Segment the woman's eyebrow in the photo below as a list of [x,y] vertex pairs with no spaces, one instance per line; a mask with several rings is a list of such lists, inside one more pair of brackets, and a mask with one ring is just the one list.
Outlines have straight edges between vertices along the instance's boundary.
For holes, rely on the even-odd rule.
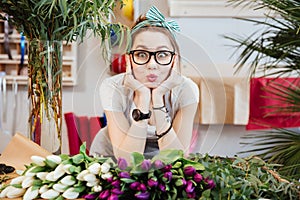
[[[155,47],[155,49],[169,49],[167,50],[171,49],[167,46],[164,45],[162,46]],[[136,48],[140,48],[149,49],[153,49],[148,47],[149,46],[141,45],[137,45]]]

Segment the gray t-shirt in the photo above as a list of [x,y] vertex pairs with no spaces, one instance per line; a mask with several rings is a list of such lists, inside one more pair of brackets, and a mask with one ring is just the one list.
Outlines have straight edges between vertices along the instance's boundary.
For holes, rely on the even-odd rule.
[[[103,81],[100,88],[100,93],[102,106],[104,110],[108,111],[119,112],[123,112],[125,116],[128,116],[129,122],[131,125],[132,121],[131,113],[135,106],[133,100],[133,91],[130,89],[124,86],[123,81],[124,83],[125,72],[108,78]],[[184,77],[182,84],[174,88],[164,96],[167,108],[170,116],[172,120],[179,109],[194,103],[199,103],[199,91],[198,87],[190,78]],[[107,129],[108,128],[102,128],[99,132],[94,139],[91,146],[90,155],[95,154],[107,156],[113,156],[113,152]],[[157,154],[159,150],[157,143],[153,142],[151,139],[155,138],[155,126],[148,125],[147,141],[144,154],[145,154],[145,157],[151,157]]]

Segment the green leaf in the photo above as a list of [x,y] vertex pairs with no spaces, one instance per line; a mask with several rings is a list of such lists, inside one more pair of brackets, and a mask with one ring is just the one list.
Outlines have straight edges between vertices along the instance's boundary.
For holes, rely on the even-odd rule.
[[75,164],[79,164],[83,162],[84,160],[84,155],[80,154],[76,154],[78,155],[74,155],[72,158],[73,163]]
[[164,163],[167,164],[175,162],[175,161],[180,159],[183,158],[184,154],[182,150],[172,149],[166,149],[168,150],[164,150],[160,151],[160,153],[152,158],[152,161],[159,160],[160,160]]
[[141,154],[137,152],[133,152],[131,155],[132,166],[135,168],[136,167],[140,165],[141,165],[141,164],[144,160],[144,156]]

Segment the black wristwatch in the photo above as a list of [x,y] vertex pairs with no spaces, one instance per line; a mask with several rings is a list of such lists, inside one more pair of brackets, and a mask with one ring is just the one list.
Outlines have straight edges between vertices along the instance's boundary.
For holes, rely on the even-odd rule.
[[151,116],[151,111],[148,112],[150,113],[145,113],[147,114],[141,112],[139,109],[134,109],[132,112],[132,116],[135,121],[141,121],[139,120],[149,119]]

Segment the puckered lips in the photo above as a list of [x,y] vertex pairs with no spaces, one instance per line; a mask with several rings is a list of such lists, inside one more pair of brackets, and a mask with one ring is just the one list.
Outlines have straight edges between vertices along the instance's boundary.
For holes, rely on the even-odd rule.
[[154,74],[150,74],[146,76],[148,81],[151,82],[155,82],[158,76]]

